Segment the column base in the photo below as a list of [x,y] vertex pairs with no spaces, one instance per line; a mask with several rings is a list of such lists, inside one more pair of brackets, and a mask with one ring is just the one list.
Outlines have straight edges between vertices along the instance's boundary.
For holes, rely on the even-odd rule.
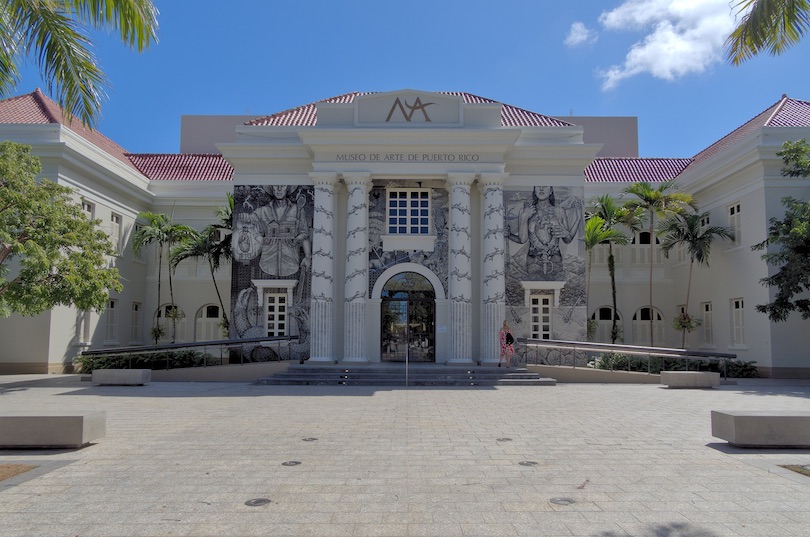
[[445,362],[448,365],[465,365],[474,364],[475,362],[470,358],[459,358],[455,359],[452,359]]
[[310,357],[307,361],[307,362],[316,363],[334,363],[336,362],[335,358],[327,357]]
[[346,357],[338,363],[366,364],[369,364],[369,360],[367,358],[361,357]]

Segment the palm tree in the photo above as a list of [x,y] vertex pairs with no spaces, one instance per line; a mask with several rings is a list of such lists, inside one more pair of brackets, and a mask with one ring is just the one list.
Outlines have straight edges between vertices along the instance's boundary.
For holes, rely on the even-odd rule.
[[691,318],[689,314],[689,299],[694,263],[709,265],[708,261],[712,244],[715,238],[734,239],[734,232],[727,227],[703,225],[708,219],[708,213],[697,214],[689,213],[674,214],[660,225],[659,232],[663,235],[662,250],[668,258],[671,249],[677,245],[681,245],[685,247],[690,257],[690,263],[686,297],[684,317],[682,325],[682,340],[681,347],[685,346],[685,338]]
[[221,264],[222,253],[221,242],[219,238],[219,229],[214,225],[209,225],[201,232],[196,232],[183,240],[171,251],[170,264],[172,271],[176,270],[177,265],[182,261],[190,258],[205,259],[208,263],[211,276],[221,308],[223,318],[222,323],[223,330],[227,332],[229,326],[229,322],[224,304],[217,283],[215,274]]
[[[165,247],[170,248],[176,243],[193,234],[194,230],[188,226],[174,223],[169,216],[160,213],[142,212],[137,217],[142,220],[146,220],[147,224],[142,226],[132,237],[133,251],[137,256],[145,245],[154,243],[158,248],[158,308],[161,304],[161,280],[163,251]],[[177,312],[173,295],[172,271],[169,272],[170,303],[174,313]],[[152,335],[157,345],[162,330],[157,320]],[[172,333],[171,342],[174,343],[176,338],[176,315],[172,315]]]
[[590,214],[586,221],[584,237],[586,250],[588,253],[588,270],[586,284],[586,310],[588,309],[589,303],[589,291],[590,285],[593,248],[600,244],[610,244],[614,242],[627,244],[627,237],[617,230],[610,227],[602,217],[594,214]]
[[222,257],[230,260],[232,256],[232,238],[233,222],[234,198],[232,193],[226,193],[226,205],[217,209],[216,214],[218,220],[211,226],[221,232],[222,238],[214,243],[218,264]]
[[[605,222],[604,226],[611,229],[620,224],[633,232],[639,231],[641,225],[642,213],[641,208],[631,209],[621,206],[609,195],[605,194],[593,200],[593,208],[590,214],[601,217]],[[613,250],[613,244],[625,245],[630,241],[628,236],[622,234],[617,239],[608,241],[608,267],[611,283],[612,309],[611,341],[614,345],[619,337],[615,265],[615,258]]]
[[727,39],[725,45],[727,59],[734,65],[738,65],[765,50],[771,55],[779,55],[800,41],[806,31],[810,30],[810,2],[806,0],[737,0],[733,7],[738,15],[743,14],[737,26]]
[[88,34],[93,30],[117,30],[122,43],[141,52],[157,41],[157,9],[151,0],[62,0],[56,1],[34,0],[1,0],[0,5],[0,94],[7,94],[14,89],[20,77],[18,64],[27,59],[35,60],[48,89],[68,116],[77,115],[84,124],[92,127],[96,124],[107,81],[92,51],[92,43]]
[[[629,210],[635,211],[641,209],[645,214],[648,220],[650,239],[649,272],[649,306],[652,313],[653,305],[653,271],[655,236],[654,231],[654,221],[656,215],[665,218],[683,212],[685,206],[694,207],[694,201],[690,194],[674,190],[677,183],[671,180],[659,183],[655,186],[648,182],[642,182],[634,183],[624,189],[624,193],[636,196],[636,200],[628,201],[624,206]],[[650,346],[654,346],[654,315],[650,315]]]

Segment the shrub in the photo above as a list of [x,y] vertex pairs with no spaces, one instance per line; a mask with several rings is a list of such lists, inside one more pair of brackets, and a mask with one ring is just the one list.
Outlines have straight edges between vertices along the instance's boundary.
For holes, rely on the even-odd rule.
[[207,364],[219,364],[220,360],[210,354],[192,350],[179,350],[177,351],[163,351],[152,353],[124,354],[82,355],[76,358],[79,373],[89,373],[96,369],[151,369],[156,370],[203,366]]

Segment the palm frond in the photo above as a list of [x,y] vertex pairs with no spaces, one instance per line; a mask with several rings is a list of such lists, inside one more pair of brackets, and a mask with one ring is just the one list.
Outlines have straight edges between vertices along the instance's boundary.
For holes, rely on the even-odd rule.
[[740,0],[732,7],[741,18],[739,23],[726,40],[725,49],[727,59],[734,65],[738,65],[764,51],[773,56],[781,54],[801,40],[804,35],[810,28],[810,2],[806,0]]

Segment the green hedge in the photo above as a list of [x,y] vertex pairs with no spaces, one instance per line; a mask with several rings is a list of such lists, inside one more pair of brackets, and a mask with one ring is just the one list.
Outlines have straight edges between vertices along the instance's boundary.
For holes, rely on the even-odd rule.
[[[722,362],[710,360],[688,360],[654,356],[648,357],[630,356],[619,353],[604,353],[589,363],[590,367],[607,370],[611,369],[611,362],[614,370],[658,373],[662,371],[683,371],[688,369],[694,371],[710,371],[722,373]],[[726,375],[731,378],[757,378],[759,375],[754,361],[746,362],[736,359],[726,361]]]
[[157,370],[194,367],[206,365],[219,365],[222,360],[210,354],[191,350],[180,350],[178,351],[164,351],[152,353],[126,354],[115,354],[93,355],[87,356],[81,355],[74,361],[78,366],[79,373],[89,373],[96,369],[150,369]]

